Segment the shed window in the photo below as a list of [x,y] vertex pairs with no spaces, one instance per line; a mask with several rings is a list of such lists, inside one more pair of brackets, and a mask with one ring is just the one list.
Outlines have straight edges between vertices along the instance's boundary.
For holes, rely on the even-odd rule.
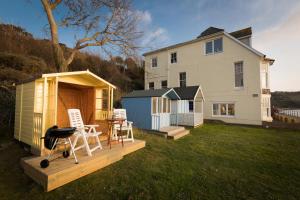
[[165,113],[170,113],[171,107],[170,109],[171,105],[171,100],[167,98],[153,97],[152,100],[152,114]]
[[108,90],[106,89],[96,89],[96,100],[95,111],[96,115],[95,116],[96,120],[99,119],[103,118],[101,117],[102,111],[107,111],[108,109]]
[[163,104],[162,109],[163,107],[163,113],[167,113],[167,98],[163,98]]
[[158,109],[157,110],[158,106],[158,98],[154,97],[152,99],[152,114],[156,114]]
[[189,112],[194,112],[194,102],[193,101],[189,101]]

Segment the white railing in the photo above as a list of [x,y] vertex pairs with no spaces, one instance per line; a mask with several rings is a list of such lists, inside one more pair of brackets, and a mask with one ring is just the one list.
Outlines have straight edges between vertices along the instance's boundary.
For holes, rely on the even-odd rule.
[[191,126],[195,126],[203,124],[203,114],[201,113],[174,113],[170,115],[170,121],[171,125],[176,125]]
[[155,130],[159,130],[160,128],[160,115],[153,114],[152,117],[152,129]]
[[99,110],[97,110],[96,113],[95,119],[98,120],[105,120],[113,113],[111,111]]
[[300,118],[300,109],[294,109],[286,108],[284,109],[278,109],[278,113],[280,114],[289,116],[294,117]]
[[33,137],[32,146],[37,149],[41,149],[41,138],[43,134],[42,126],[43,120],[43,114],[41,113],[34,113],[33,118]]
[[163,127],[170,126],[170,113],[160,113],[156,114],[152,114],[152,129],[154,130],[158,130]]

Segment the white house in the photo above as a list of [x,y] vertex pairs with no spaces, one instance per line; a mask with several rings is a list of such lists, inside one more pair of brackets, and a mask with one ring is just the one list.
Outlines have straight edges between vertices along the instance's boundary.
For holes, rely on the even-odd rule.
[[269,66],[273,64],[274,60],[268,58],[262,53],[253,48],[251,40],[252,36],[252,32],[251,27],[230,33],[218,28],[210,27],[203,32],[195,39],[145,53],[145,89],[153,89],[183,87],[197,85],[201,85],[205,96],[204,109],[204,119],[219,120],[230,123],[261,125],[263,121],[272,121],[271,115],[270,102],[271,95],[269,85]]

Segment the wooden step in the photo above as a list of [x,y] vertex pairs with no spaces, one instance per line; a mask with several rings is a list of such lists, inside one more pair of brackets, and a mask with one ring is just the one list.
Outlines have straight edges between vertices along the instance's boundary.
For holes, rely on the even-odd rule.
[[163,133],[166,133],[168,136],[171,135],[181,132],[185,130],[185,128],[180,126],[169,126],[167,127],[161,128],[159,131]]
[[174,133],[170,135],[168,135],[168,139],[171,139],[176,140],[182,137],[184,137],[184,136],[189,134],[191,132],[188,130],[183,129],[185,130],[175,133]]

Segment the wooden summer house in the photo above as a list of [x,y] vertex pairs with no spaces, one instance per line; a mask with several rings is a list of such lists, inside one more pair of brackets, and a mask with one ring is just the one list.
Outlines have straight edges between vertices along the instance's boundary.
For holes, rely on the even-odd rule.
[[100,124],[100,129],[105,126],[104,121],[106,119],[113,108],[113,92],[116,87],[112,84],[94,74],[87,70],[88,71],[83,71],[56,73],[44,74],[38,78],[23,82],[16,86],[15,130],[14,137],[18,140],[31,146],[32,153],[39,155],[43,154],[43,144],[41,139],[48,128],[54,125],[58,125],[60,127],[66,127],[70,126],[67,111],[70,108],[76,108],[80,109],[85,124]]

